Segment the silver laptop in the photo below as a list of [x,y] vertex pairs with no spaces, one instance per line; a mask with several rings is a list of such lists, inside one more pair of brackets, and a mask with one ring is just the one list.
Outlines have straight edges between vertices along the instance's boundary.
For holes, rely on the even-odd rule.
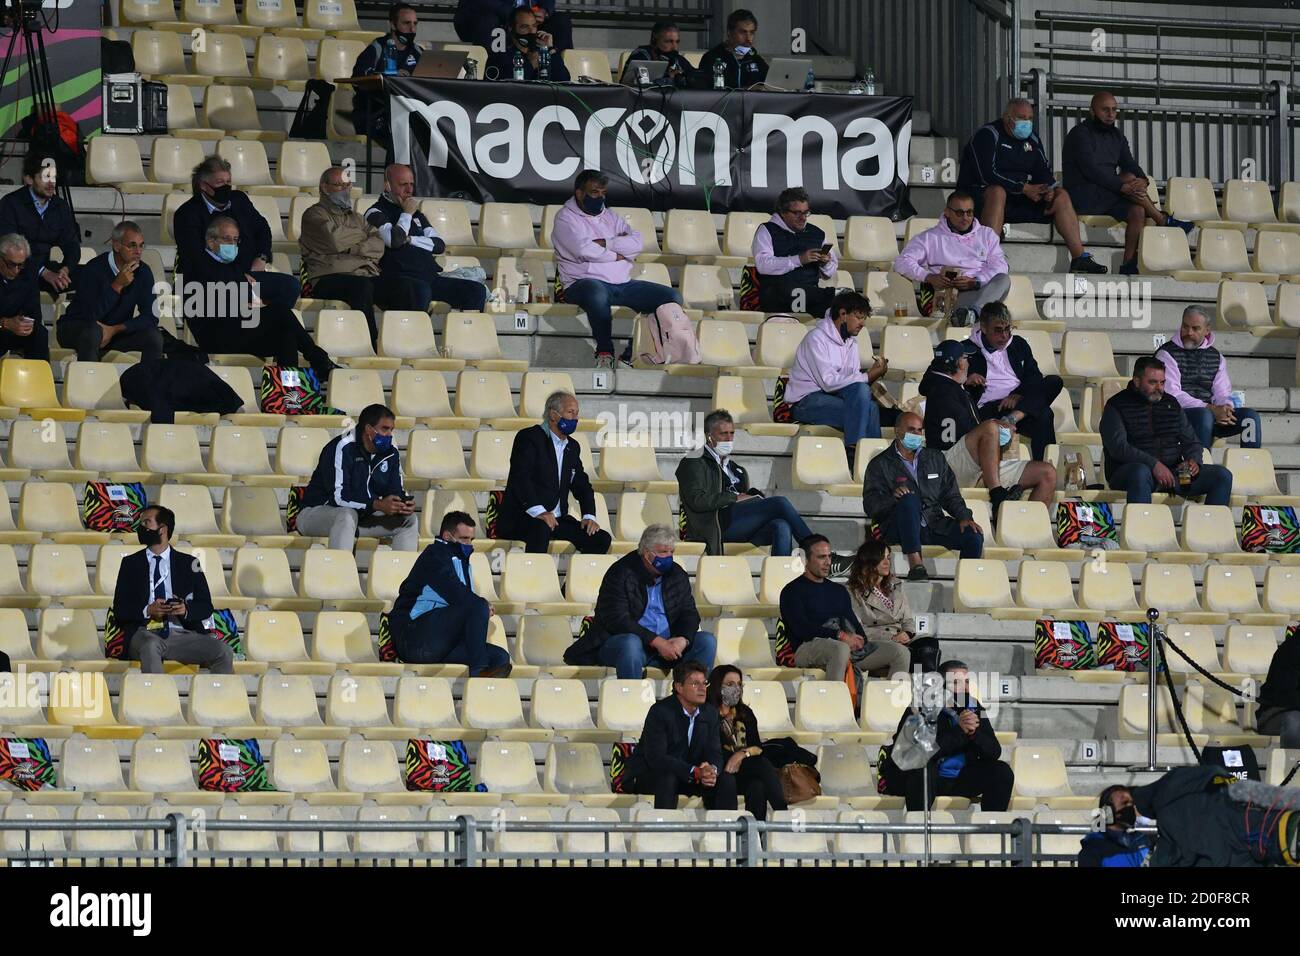
[[[619,83],[631,87],[654,85],[661,82],[667,73],[669,62],[662,60],[628,60],[625,65]],[[645,71],[643,79],[640,71]]]
[[774,57],[769,63],[769,69],[763,86],[781,91],[803,91],[808,72],[812,65],[811,58]]

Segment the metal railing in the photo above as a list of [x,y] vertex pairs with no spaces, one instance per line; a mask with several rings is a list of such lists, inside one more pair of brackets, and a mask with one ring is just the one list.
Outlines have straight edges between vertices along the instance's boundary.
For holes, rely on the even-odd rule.
[[[0,820],[0,863],[9,866],[125,865],[186,866],[234,865],[375,866],[413,865],[467,867],[490,866],[822,866],[947,864],[1001,866],[1074,865],[1078,847],[1055,845],[1045,851],[1043,838],[1081,836],[1096,829],[1086,824],[1038,824],[1025,817],[1002,823],[933,823],[929,828],[931,846],[921,849],[905,839],[925,837],[923,823],[759,821],[747,816],[731,821],[693,822],[481,821],[468,814],[448,821],[354,821],[208,820],[198,827],[176,812],[161,820]],[[68,849],[63,836],[73,833],[130,833],[136,849]],[[565,847],[565,835],[593,837],[582,850]],[[222,845],[252,834],[262,835],[252,846],[228,848]],[[628,838],[659,838],[661,844],[631,848]],[[982,837],[979,850],[968,850],[963,838]],[[854,838],[854,846],[845,846],[839,837]]]

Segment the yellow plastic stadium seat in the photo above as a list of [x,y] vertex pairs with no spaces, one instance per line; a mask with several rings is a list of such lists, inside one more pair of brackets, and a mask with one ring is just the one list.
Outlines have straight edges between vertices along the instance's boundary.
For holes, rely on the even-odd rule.
[[935,218],[916,216],[912,216],[906,223],[903,245],[910,243],[915,236],[937,225],[939,220]]
[[[364,729],[368,737],[372,731],[393,730],[387,707],[383,685],[379,677],[362,675],[334,674],[329,683],[325,708],[326,724],[351,728],[355,733]],[[409,733],[409,727],[402,732]]]
[[353,368],[375,368],[396,369],[400,364],[400,360],[395,358],[380,358],[376,356],[370,340],[368,325],[364,313],[354,310],[323,309],[318,313],[315,337],[318,345],[332,357]]
[[1300,750],[1284,750],[1279,748],[1273,750],[1269,758],[1267,774],[1265,782],[1273,786],[1281,786],[1284,779],[1290,775],[1289,786],[1294,787],[1300,786],[1300,774],[1291,775],[1293,770],[1300,759]]
[[1106,332],[1086,332],[1074,330],[1066,332],[1062,339],[1061,356],[1061,368],[1064,375],[1091,381],[1119,376],[1110,339]]
[[503,357],[493,318],[486,313],[452,312],[447,314],[443,342],[447,356],[462,360],[481,371],[522,372],[528,368],[528,362],[523,360],[508,360]]
[[667,480],[662,478],[654,448],[639,442],[636,436],[610,435],[601,450],[599,474],[602,483],[598,490],[609,491],[622,487],[653,493],[674,494],[677,490],[676,479]]
[[1052,746],[1028,746],[1021,743],[1012,752],[1010,761],[1015,777],[1012,802],[1013,809],[1033,809],[1036,805],[1044,804],[1053,809],[1066,810],[1084,810],[1096,805],[1095,797],[1075,796],[1069,784],[1065,762],[1059,748]]
[[667,212],[664,221],[664,248],[667,253],[687,257],[691,263],[725,265],[732,267],[743,264],[749,255],[726,257],[727,261],[719,261],[721,250],[712,216],[708,211],[696,210],[672,209]]
[[[244,24],[268,31],[273,31],[277,34],[287,36],[301,36],[312,31],[302,31],[295,5],[287,0],[258,0],[253,4],[244,3],[242,12]],[[302,38],[319,39],[320,33]]]
[[1278,275],[1252,272],[1246,250],[1244,233],[1235,229],[1203,228],[1199,234],[1196,262],[1197,268],[1207,271],[1223,273],[1225,277],[1233,280],[1269,283],[1277,283]]
[[533,229],[531,214],[526,204],[516,203],[487,202],[482,205],[479,216],[479,245],[502,250],[504,254],[516,254],[520,252],[539,248]]
[[845,229],[845,258],[850,261],[865,262],[870,269],[888,270],[898,255],[898,244],[893,222],[884,217],[866,216],[852,216],[847,219]]
[[163,799],[179,799],[205,804],[220,804],[223,798],[220,793],[198,792],[186,744],[182,741],[141,739],[133,745],[129,784],[132,790],[163,795]]
[[[620,496],[614,531],[616,542],[637,542],[648,525],[658,523],[673,526],[677,520],[667,494],[658,493],[651,494],[627,491]],[[679,541],[676,545],[676,555],[702,554],[704,547],[702,542]]]
[[251,74],[242,38],[232,33],[221,33],[208,30],[203,36],[203,42],[192,47],[192,58],[195,73],[248,89],[270,89],[271,81],[254,79]]
[[513,736],[522,731],[523,735],[518,739],[535,739],[538,735],[528,738],[528,732],[521,730],[526,727],[519,691],[515,681],[507,679],[501,680],[490,678],[471,678],[465,683],[462,695],[462,719],[466,727],[493,732],[511,730]]
[[[330,406],[341,410],[349,416],[357,417],[364,408],[375,403],[384,404],[384,391],[379,371],[371,368],[338,370],[331,374],[327,390],[327,401]],[[410,427],[413,423],[408,420],[397,427]]]
[[1016,607],[1012,599],[1006,565],[1001,561],[982,559],[959,559],[957,567],[954,591],[954,609],[959,613],[988,613],[996,619],[1033,619],[1040,616],[1042,609],[1035,607]]
[[473,477],[488,480],[503,486],[509,470],[509,461],[515,435],[514,431],[500,432],[483,430],[475,433],[470,454],[470,471]]
[[[207,126],[199,127],[195,102],[189,87],[171,81],[168,85],[168,131],[171,136],[204,141],[215,141],[221,139],[224,134],[223,130]],[[170,240],[170,218],[166,215],[168,206],[164,205],[164,214],[162,236],[165,243]],[[191,194],[187,191],[178,195],[178,204],[189,199]],[[206,82],[211,78],[203,77]]]
[[657,699],[654,682],[649,679],[622,679],[608,678],[600,682],[597,710],[597,726],[603,729],[614,730],[639,738],[647,712]]
[[[366,617],[361,612],[322,611],[316,616],[313,627],[312,657],[315,661],[332,663],[351,673],[358,674],[392,675],[401,673],[403,669],[401,664],[379,662]],[[375,552],[376,557],[399,552]]]
[[360,40],[367,42],[374,39],[374,30],[360,30],[354,0],[304,0],[303,9],[303,21],[305,26],[312,29],[323,30],[335,37],[346,40]]
[[470,369],[460,373],[457,378],[456,395],[456,414],[461,417],[490,420],[494,428],[515,429],[526,427],[535,421],[519,415],[516,410],[507,375],[504,371],[484,371]]
[[602,83],[612,83],[610,62],[605,51],[598,49],[575,49],[563,50],[563,63],[576,83],[580,77],[590,77]]
[[245,539],[259,547],[274,548],[288,548],[300,539],[286,531],[275,490],[271,487],[231,486],[226,489],[222,511],[222,526],[226,534]]
[[1300,183],[1289,181],[1282,184],[1278,202],[1278,216],[1280,221],[1286,223],[1300,223]]
[[1219,273],[1197,269],[1193,267],[1186,234],[1179,228],[1171,227],[1145,226],[1141,234],[1138,254],[1140,275],[1167,275],[1177,281],[1188,282],[1217,282],[1220,277]]
[[[767,861],[768,866],[797,865],[813,865],[814,859],[827,856],[830,834],[796,828],[792,831],[771,830],[768,836],[768,849],[774,856]],[[786,810],[773,812],[771,820],[775,823],[787,823],[803,820],[812,823],[832,823],[835,815],[830,811],[801,809],[794,811]]]
[[1079,595],[1080,603],[1087,608],[1107,611],[1112,615],[1133,614],[1138,612],[1130,564],[1107,560],[1103,565],[1084,561],[1080,575]]
[[602,582],[609,569],[620,556],[615,554],[587,555],[574,554],[570,557],[565,585],[565,596],[568,601],[594,606]]
[[460,438],[458,432],[416,429],[409,433],[407,453],[407,465],[410,476],[429,481],[434,488],[460,490],[490,490],[495,484],[494,480],[485,478],[470,478]]
[[97,422],[85,422],[79,427],[76,454],[76,468],[104,475],[109,481],[130,482],[150,481],[153,477],[139,468],[129,427],[126,423]]
[[879,735],[867,742],[884,743],[892,738],[904,711],[910,706],[912,698],[912,688],[910,680],[891,681],[887,680],[869,680],[861,699],[861,729]]
[[[679,264],[683,261],[680,256],[668,255],[661,251],[654,216],[647,207],[611,207],[613,212],[624,217],[631,228],[640,234],[642,241],[642,249],[637,258],[637,264],[650,262],[668,265]],[[637,277],[634,269],[633,278]],[[662,284],[672,284],[666,281]]]
[[[60,761],[59,778],[62,786],[93,795],[96,805],[88,804],[77,809],[76,819],[130,819],[129,810],[118,804],[146,804],[152,802],[152,794],[127,791],[116,742],[104,739],[84,739],[68,742],[64,746]],[[118,848],[103,844],[106,836],[111,838],[112,832],[83,831],[73,836],[73,847],[98,851],[117,848],[135,850],[135,836],[127,832],[127,844],[122,844],[120,835]],[[94,809],[94,814],[82,813]]]
[[1270,231],[1300,231],[1300,226],[1292,223],[1279,222],[1274,206],[1269,184],[1263,181],[1232,179],[1225,183],[1223,193],[1223,208],[1224,218],[1242,229],[1248,224],[1261,232]]
[[188,717],[191,724],[224,729],[227,736],[235,736],[234,732],[256,732],[247,694],[242,678],[234,675],[196,674],[191,677],[188,704]]
[[909,377],[918,378],[922,375],[932,360],[934,354],[929,332],[923,328],[891,324],[886,326],[882,334],[881,354],[888,360],[891,372],[900,372]]
[[[262,676],[259,682],[257,694],[256,721],[259,725],[288,728],[298,737],[329,738],[343,736],[337,730],[325,728],[321,718],[315,690],[309,677],[305,675],[270,672]],[[276,667],[283,671],[286,665],[280,663]]]
[[759,227],[770,219],[770,215],[758,212],[728,212],[724,220],[723,239],[723,248],[727,256],[750,258],[755,233]]
[[162,28],[157,30],[134,30],[130,40],[137,71],[157,81],[186,86],[205,86],[211,84],[211,77],[191,74],[183,50],[179,33],[166,28],[166,24],[157,24]]
[[[55,542],[70,545],[107,543],[108,533],[83,530],[80,497],[70,484],[51,482],[29,481],[23,484],[20,494],[17,518],[18,528],[25,531],[38,531]],[[32,593],[40,593],[36,588]]]
[[741,668],[747,678],[762,680],[779,679],[788,675],[775,665],[770,638],[762,619],[724,617],[710,623],[717,642],[715,664],[731,664]]
[[795,704],[795,724],[799,731],[835,735],[837,739],[843,739],[846,733],[855,740],[859,729],[847,686],[843,680],[811,680],[798,683]]
[[686,308],[700,309],[710,313],[731,309],[735,302],[735,295],[727,268],[709,264],[698,264],[695,260],[699,257],[690,257],[691,261],[681,270],[680,291]]
[[185,139],[169,136],[160,136],[155,139],[152,147],[149,175],[154,182],[172,189],[189,184],[193,168],[202,161],[204,154],[202,145],[192,139]]
[[773,605],[760,605],[752,581],[747,561],[744,557],[711,555],[700,558],[695,577],[695,597],[700,614],[714,617],[722,609],[732,616],[744,616],[768,617],[774,614]]
[[101,422],[142,422],[148,420],[149,413],[143,410],[128,411],[122,398],[117,367],[111,363],[73,361],[67,365],[64,375],[64,403],[65,407],[94,411]]
[[543,789],[549,793],[562,793],[581,800],[586,805],[596,802],[603,804],[616,802],[619,798],[609,792],[608,777],[604,767],[599,747],[595,742],[555,742],[548,747],[543,773]]
[[[1130,504],[1125,507],[1120,528],[1120,539],[1121,547],[1130,551],[1147,552],[1157,561],[1164,563],[1202,564],[1209,558],[1205,552],[1186,551],[1178,542],[1171,508],[1164,504]],[[1113,559],[1115,555],[1110,553],[1107,559]]]
[[170,191],[170,186],[146,180],[138,145],[135,140],[124,136],[102,135],[89,140],[87,151],[87,182],[96,185],[112,185],[127,194],[162,194]]
[[790,717],[785,689],[780,682],[770,681],[746,680],[744,690],[744,697],[746,702],[754,712],[759,722],[759,726],[771,728],[769,732],[781,731],[792,732],[794,727]]
[[344,40],[337,37],[328,36],[319,43],[316,61],[316,74],[318,78],[331,82],[341,77],[350,77],[353,66],[361,53],[372,39]]
[[775,606],[780,604],[780,593],[784,586],[803,574],[803,559],[792,557],[771,556],[763,559],[758,595],[760,603]]
[[878,800],[875,777],[865,748],[859,744],[837,744],[823,743],[817,750],[817,768],[821,776],[823,793],[840,799],[852,805],[861,804],[875,806]]
[[[236,551],[232,569],[231,581],[233,592],[239,596],[256,599],[258,603],[279,611],[319,609],[319,601],[299,597],[293,585],[286,553],[282,549],[246,547]],[[285,619],[292,615],[281,614]],[[250,660],[254,656],[250,650]]]
[[1224,658],[1228,671],[1239,674],[1253,675],[1258,678],[1266,674],[1278,646],[1278,635],[1275,629],[1268,627],[1233,624],[1226,629]]
[[1270,612],[1287,614],[1292,621],[1300,614],[1300,570],[1293,567],[1275,565],[1270,567],[1266,573],[1263,599],[1265,608]]
[[262,143],[254,140],[223,139],[217,146],[217,154],[231,163],[232,180],[239,183],[242,190],[250,194],[290,198],[296,195],[297,189],[273,184],[265,147]]
[[371,795],[388,812],[397,809],[405,809],[411,804],[425,804],[428,799],[427,795],[407,792],[395,748],[390,740],[369,738],[364,740],[347,740],[341,748],[338,773],[340,789],[354,793]]
[[800,427],[795,423],[774,424],[771,420],[771,405],[766,393],[767,386],[761,378],[721,375],[715,382],[711,407],[729,409],[737,426],[756,436],[770,436],[793,437]]
[[839,439],[815,436],[800,436],[796,440],[791,466],[793,485],[796,489],[822,491],[828,494],[855,498],[861,494],[861,485],[852,481],[843,442]]
[[[1193,659],[1195,663],[1212,672],[1222,672],[1213,631],[1208,625],[1179,623],[1168,628],[1168,637]],[[1178,653],[1168,652],[1166,656],[1170,673],[1194,676],[1197,672]]]
[[280,429],[276,443],[276,458],[275,469],[278,474],[296,477],[303,480],[295,483],[303,483],[313,474],[325,445],[330,441],[332,436],[326,429],[287,426]]
[[1230,446],[1225,452],[1223,464],[1233,475],[1233,504],[1237,504],[1239,499],[1247,498],[1254,504],[1293,505],[1300,502],[1297,498],[1280,494],[1277,482],[1271,453],[1266,449],[1248,449]]
[[781,369],[755,365],[751,356],[748,337],[745,326],[741,322],[704,319],[699,324],[697,330],[701,353],[701,364],[727,370],[731,375],[773,379]]
[[[519,740],[494,740],[482,744],[475,770],[476,781],[485,785],[488,791],[494,793],[509,794],[512,802],[532,804],[541,803],[568,803],[563,795],[543,795],[530,743]],[[521,731],[511,731],[515,735]]]
[[1277,274],[1290,281],[1300,275],[1300,236],[1294,232],[1271,229],[1257,234],[1253,262],[1254,270],[1259,273]]
[[63,408],[58,399],[49,362],[42,360],[30,360],[10,357],[0,361],[0,406],[18,409],[33,419],[49,418],[58,421],[79,421],[85,417],[84,410]]
[[1184,550],[1212,554],[1217,562],[1238,565],[1265,565],[1269,560],[1266,554],[1245,552],[1241,550],[1231,509],[1225,505],[1212,506],[1188,502],[1183,510],[1180,544]]
[[1177,218],[1196,222],[1201,228],[1229,225],[1220,215],[1212,184],[1208,178],[1172,177],[1168,182],[1166,190],[1167,211]]
[[267,34],[258,38],[254,61],[254,73],[257,78],[272,81],[277,85],[294,92],[303,90],[310,75],[305,44],[301,38],[275,36]]
[[[1205,731],[1216,745],[1232,747],[1247,746],[1258,748],[1267,748],[1273,740],[1269,736],[1257,734],[1244,729],[1246,723],[1254,722],[1249,719],[1244,723],[1237,711],[1237,695],[1227,690],[1197,681],[1190,681],[1186,688],[1189,708],[1199,710],[1201,715],[1201,726],[1197,729]],[[1252,709],[1248,703],[1247,708],[1248,716]]]
[[157,474],[171,476],[184,483],[211,485],[224,485],[230,483],[230,475],[213,474],[203,461],[200,453],[197,431],[193,425],[150,424],[145,426],[142,444],[142,463],[146,470]]
[[95,589],[98,594],[109,596],[114,595],[121,562],[126,555],[139,550],[136,545],[116,544],[108,544],[100,547],[96,561]]
[[36,651],[41,659],[85,663],[83,670],[103,670],[105,660],[97,629],[89,610],[69,608],[47,608],[40,613],[37,630]]
[[1272,626],[1285,625],[1290,617],[1283,613],[1265,613],[1260,606],[1253,573],[1248,569],[1228,565],[1210,564],[1205,569],[1203,583],[1203,597],[1206,610],[1226,614],[1239,623],[1244,624]]
[[460,722],[456,714],[451,689],[451,680],[444,678],[416,676],[404,676],[399,679],[394,704],[394,717],[399,726],[419,728],[422,733],[441,730],[455,730],[460,735]]
[[[307,740],[282,737],[272,746],[271,761],[272,782],[277,790],[300,794],[310,794],[310,802],[350,803],[343,795],[337,793],[324,745],[318,740]],[[354,795],[357,803],[361,803],[361,795]],[[383,808],[389,812],[405,808]]]
[[158,0],[121,0],[119,11],[122,24],[137,25],[147,25],[163,29],[188,33],[193,24],[177,22],[176,7],[171,3]]
[[[1261,283],[1253,282],[1223,280],[1219,286],[1217,307],[1219,316],[1227,326],[1244,327],[1253,331],[1273,328],[1273,320],[1268,306],[1266,289]],[[1300,236],[1286,236],[1294,240],[1300,245]],[[1277,236],[1285,235],[1278,232]]]
[[1225,614],[1203,611],[1198,600],[1190,566],[1185,565],[1161,564],[1152,562],[1144,566],[1142,578],[1142,607],[1156,607],[1182,624],[1224,624],[1227,618]]
[[511,552],[506,554],[501,575],[501,598],[506,602],[526,604],[540,614],[589,614],[589,605],[564,600],[561,592],[554,558],[548,554]]
[[400,359],[405,365],[424,370],[458,370],[464,367],[464,360],[437,357],[440,351],[429,315],[425,312],[416,310],[388,310],[382,314],[379,331],[379,351],[382,356],[392,359]]
[[[565,391],[576,395],[576,390],[571,376],[564,372],[540,371],[531,371],[524,374],[520,391],[519,413],[521,417],[536,421],[543,417],[546,399],[555,391]],[[585,424],[580,419],[579,429]]]
[[792,368],[799,345],[809,331],[809,327],[797,322],[779,322],[769,321],[760,325],[757,335],[756,350],[757,359],[760,365],[786,369]]
[[34,420],[23,420],[12,423],[9,439],[9,468],[0,470],[6,480],[26,480],[34,473],[47,481],[56,482],[83,482],[95,479],[95,472],[72,468],[62,429],[53,425]]
[[356,562],[352,551],[313,548],[306,552],[302,561],[300,577],[300,588],[302,597],[326,603],[330,608],[341,610],[380,611],[384,602],[366,598],[361,588]]
[[180,16],[182,20],[207,26],[215,26],[230,27],[230,32],[241,32],[245,35],[256,36],[262,31],[258,28],[238,25],[238,17],[233,0],[181,0]]
[[204,121],[209,126],[241,139],[253,139],[271,142],[283,142],[287,137],[283,130],[263,130],[252,90],[247,86],[233,86],[221,84],[214,84],[206,88],[204,98]]
[[220,425],[212,429],[209,448],[209,466],[213,472],[235,476],[244,484],[258,486],[287,487],[292,483],[287,477],[273,474],[261,429],[236,425]]

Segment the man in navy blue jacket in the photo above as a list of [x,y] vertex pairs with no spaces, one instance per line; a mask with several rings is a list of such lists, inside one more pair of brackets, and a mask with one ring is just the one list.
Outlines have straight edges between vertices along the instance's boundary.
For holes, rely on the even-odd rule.
[[224,216],[237,222],[239,236],[237,253],[233,263],[241,274],[248,273],[260,281],[260,296],[267,304],[292,309],[296,304],[300,290],[299,281],[291,275],[266,272],[272,257],[272,234],[269,224],[253,205],[248,195],[231,187],[231,163],[214,154],[195,166],[192,176],[193,196],[176,210],[171,228],[176,241],[176,271],[188,278],[195,263],[203,260],[207,246],[207,228],[215,217]]
[[532,7],[519,7],[509,13],[505,23],[506,32],[504,49],[498,50],[495,43],[487,47],[489,53],[484,71],[484,80],[509,81],[513,79],[514,53],[521,52],[523,59],[524,81],[540,80],[541,50],[549,50],[549,80],[553,82],[569,82],[571,77],[563,61],[556,39],[548,32],[540,28],[538,18]]
[[1123,785],[1114,785],[1104,789],[1099,798],[1099,806],[1104,814],[1108,807],[1110,812],[1105,830],[1092,832],[1083,837],[1077,865],[1084,867],[1126,868],[1143,866],[1152,849],[1146,834],[1130,831],[1137,823],[1137,810],[1129,788]]
[[98,361],[103,351],[140,352],[141,361],[162,358],[163,348],[155,306],[154,277],[149,267],[140,260],[146,243],[138,223],[125,219],[114,227],[111,238],[111,250],[95,258],[79,272],[77,293],[55,326],[59,345],[76,350],[79,361]]
[[18,233],[0,234],[0,352],[7,350],[21,353],[27,359],[49,360],[48,331],[43,324],[37,280],[26,268],[31,250],[28,240]]
[[[57,170],[52,158],[33,151],[25,156],[22,172],[24,185],[0,198],[0,234],[18,233],[27,239],[31,247],[31,254],[26,267],[26,276],[38,281],[43,290],[56,297],[69,288],[80,261],[80,230],[70,206],[57,192]],[[63,264],[57,268],[48,265],[50,252],[54,246],[62,252]]]
[[393,442],[394,412],[382,404],[371,404],[361,411],[356,428],[335,438],[325,445],[303,499],[303,507],[297,518],[297,531],[304,536],[328,536],[331,549],[352,550],[358,533],[371,537],[391,537],[393,550],[414,551],[418,549],[418,518],[402,483],[400,455]]
[[475,522],[468,513],[450,510],[443,518],[438,539],[423,551],[399,589],[389,620],[399,659],[409,663],[456,663],[468,665],[470,677],[505,677],[511,668],[508,654],[503,648],[487,643],[488,622],[493,612],[488,602],[473,591],[470,563]]

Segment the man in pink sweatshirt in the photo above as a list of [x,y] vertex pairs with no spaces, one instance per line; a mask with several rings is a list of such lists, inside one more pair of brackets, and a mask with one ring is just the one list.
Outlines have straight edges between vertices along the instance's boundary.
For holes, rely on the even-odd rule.
[[1258,448],[1262,446],[1261,420],[1257,411],[1236,405],[1225,359],[1215,346],[1209,318],[1201,306],[1191,305],[1184,310],[1179,335],[1161,346],[1155,355],[1165,362],[1165,393],[1177,399],[1203,448],[1210,448],[1214,438],[1240,435],[1242,448]]
[[555,261],[566,302],[578,305],[587,315],[595,338],[596,368],[613,368],[615,364],[611,309],[617,305],[626,306],[642,314],[652,314],[660,306],[670,302],[683,303],[680,295],[670,287],[631,278],[633,263],[642,248],[642,237],[624,218],[605,205],[608,179],[602,172],[588,169],[580,172],[574,182],[574,197],[567,201],[556,216],[552,233]]
[[[950,317],[950,325],[971,326],[983,305],[1004,300],[1010,289],[1009,268],[997,233],[975,220],[975,204],[969,193],[958,190],[949,195],[939,224],[914,236],[894,262],[894,271],[920,284],[918,298],[924,314],[929,314],[936,291],[951,288],[958,290],[954,315]],[[956,278],[949,278],[955,269]]]
[[859,439],[880,437],[880,410],[871,395],[870,384],[887,372],[887,362],[879,356],[867,374],[862,372],[857,337],[871,311],[868,299],[859,293],[846,291],[835,296],[826,315],[804,338],[798,347],[785,393],[785,401],[791,405],[794,421],[806,424],[826,425],[841,430],[851,466]]

